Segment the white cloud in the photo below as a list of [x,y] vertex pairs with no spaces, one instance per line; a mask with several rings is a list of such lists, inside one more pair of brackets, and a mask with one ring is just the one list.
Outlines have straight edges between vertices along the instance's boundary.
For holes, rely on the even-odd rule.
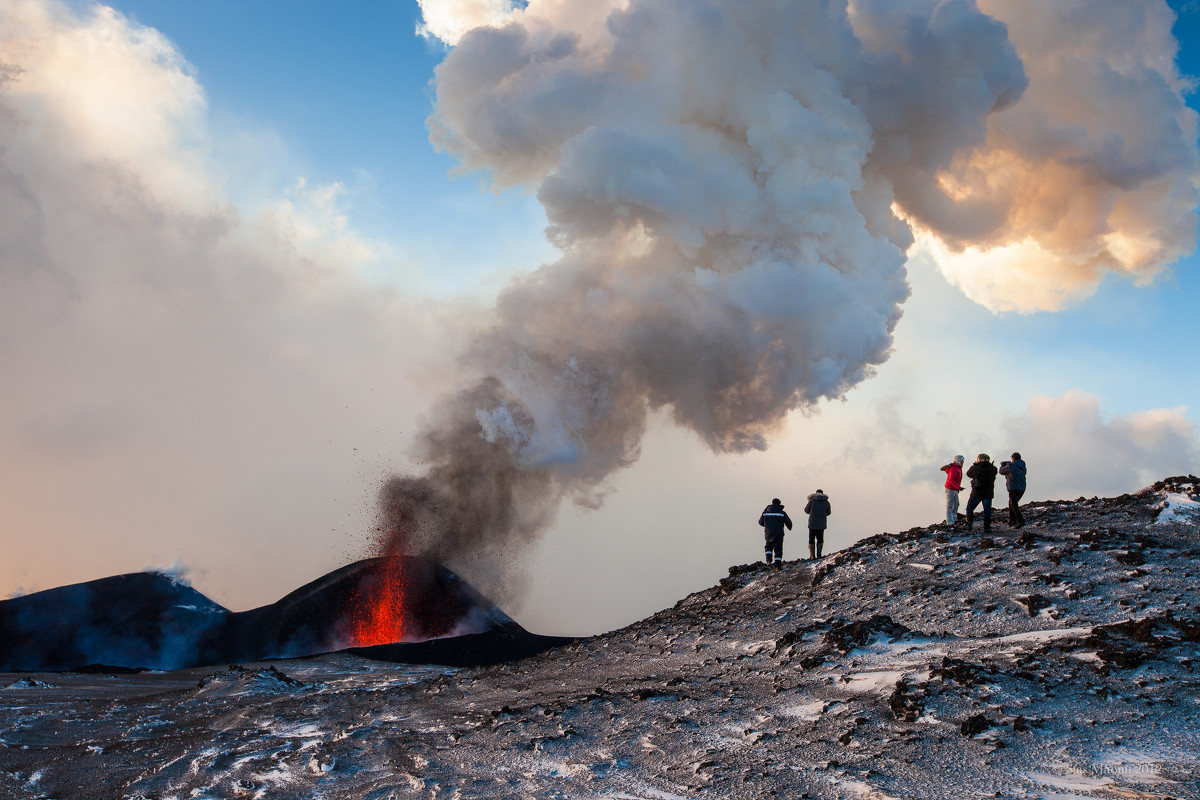
[[1032,397],[1025,412],[1005,419],[1002,449],[992,453],[993,459],[1006,458],[1013,451],[1020,451],[1029,465],[1029,493],[1040,498],[1069,498],[1079,496],[1106,496],[1134,491],[1166,476],[1194,472],[1200,453],[1196,425],[1187,418],[1183,408],[1147,410],[1109,417],[1101,412],[1099,397],[1075,389],[1059,397]]
[[1170,28],[1175,17],[1164,0],[980,0],[979,8],[1005,22],[1030,83],[1018,101],[987,116],[986,141],[898,181],[898,198],[907,216],[942,240],[932,248],[947,277],[973,299],[996,311],[1057,310],[1092,293],[1108,272],[1145,284],[1195,247],[1200,159],[1197,148],[1198,114],[1185,104],[1186,82],[1173,63],[1178,46]]
[[11,0],[0,15],[0,50],[5,68],[0,76],[5,108],[9,116],[4,141],[10,163],[32,162],[29,168],[41,170],[46,177],[66,181],[80,163],[115,169],[147,190],[193,212],[202,212],[222,203],[205,165],[205,98],[191,68],[170,42],[153,29],[133,25],[109,7],[88,4],[78,16],[66,5],[52,0]]
[[420,35],[439,39],[447,44],[455,45],[467,31],[483,26],[496,26],[504,23],[512,13],[515,3],[511,0],[418,0],[423,15],[423,23],[418,26],[417,31]]
[[[368,528],[374,505],[369,489],[402,451],[399,428],[423,407],[422,392],[445,380],[441,355],[471,316],[430,308],[362,275],[378,273],[387,249],[357,234],[342,208],[340,185],[311,186],[302,180],[262,207],[238,208],[221,190],[231,179],[209,156],[217,142],[226,150],[225,132],[211,128],[203,92],[184,59],[164,37],[101,6],[72,7],[50,0],[17,0],[0,6],[0,363],[5,389],[0,394],[0,582],[14,584],[30,574],[68,583],[180,557],[214,577],[207,589],[232,605],[274,599],[314,574],[358,555],[349,535]],[[265,578],[259,567],[268,558],[275,566]]]

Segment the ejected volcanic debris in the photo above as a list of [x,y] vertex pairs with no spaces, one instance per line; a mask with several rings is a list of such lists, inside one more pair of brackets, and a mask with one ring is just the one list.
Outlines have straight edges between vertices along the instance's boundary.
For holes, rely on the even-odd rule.
[[817,563],[789,562],[777,573],[759,565],[736,566],[719,583],[627,628],[574,642],[520,661],[473,668],[398,666],[344,654],[284,662],[125,676],[13,674],[0,679],[0,793],[13,797],[179,797],[362,798],[415,797],[744,798],[938,798],[986,797],[1200,798],[1200,540],[1198,479],[1187,475],[1122,497],[1029,504],[1027,537],[998,523],[987,538],[940,524],[870,537]]

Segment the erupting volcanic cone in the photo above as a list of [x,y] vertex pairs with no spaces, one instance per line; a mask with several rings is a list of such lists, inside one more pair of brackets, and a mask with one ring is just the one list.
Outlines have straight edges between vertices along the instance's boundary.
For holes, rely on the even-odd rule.
[[73,670],[92,665],[126,668],[173,669],[210,664],[308,656],[351,648],[368,657],[414,663],[482,664],[522,657],[568,640],[531,635],[449,569],[416,557],[394,556],[364,560],[338,569],[294,591],[273,604],[243,612],[230,612],[187,586],[165,576],[139,573],[56,589],[0,602],[0,671]]
[[403,642],[416,642],[448,636],[481,632],[501,624],[510,623],[511,619],[454,573],[444,567],[417,557],[392,555],[359,562],[353,590],[346,596],[343,617],[349,622],[344,632],[345,646],[362,647]]
[[354,606],[351,610],[351,646],[361,647],[402,642],[412,626],[406,623],[406,596],[404,562],[400,557],[384,558],[382,568],[374,575],[365,576],[354,599]]

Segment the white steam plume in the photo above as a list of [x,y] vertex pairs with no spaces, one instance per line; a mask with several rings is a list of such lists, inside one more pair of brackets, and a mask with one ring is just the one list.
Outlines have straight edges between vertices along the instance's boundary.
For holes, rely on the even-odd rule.
[[[433,144],[457,157],[465,170],[485,170],[496,184],[535,186],[562,258],[516,283],[501,297],[491,326],[462,359],[463,372],[479,379],[440,407],[419,449],[427,473],[393,478],[383,489],[387,546],[458,558],[488,553],[498,561],[546,527],[563,496],[591,506],[601,501],[607,475],[636,459],[648,411],[662,407],[719,453],[762,448],[788,413],[842,395],[886,359],[907,290],[904,263],[914,224],[941,248],[947,272],[975,298],[996,308],[1048,308],[1091,287],[1105,268],[1147,277],[1192,247],[1196,204],[1195,115],[1184,107],[1172,61],[1171,14],[1162,2],[986,3],[987,14],[971,0],[534,0],[462,35],[436,72],[436,108],[429,122]],[[963,266],[979,251],[993,267],[1011,250],[1039,253],[1035,263],[980,277]]]
[[[492,325],[462,359],[463,372],[479,380],[440,407],[420,449],[426,475],[394,478],[383,490],[388,546],[457,557],[499,551],[529,540],[548,524],[563,496],[591,506],[601,501],[606,476],[636,459],[648,409],[664,408],[719,453],[761,448],[788,413],[843,394],[886,358],[906,290],[904,253],[914,240],[910,220],[941,248],[947,272],[974,297],[997,308],[1042,308],[1089,289],[1106,268],[1147,276],[1192,247],[1196,193],[1195,116],[1184,107],[1172,61],[1171,14],[1162,2],[986,3],[986,14],[971,0],[600,0],[534,0],[447,41],[458,42],[436,71],[436,108],[429,122],[432,142],[500,185],[535,186],[563,258],[516,283],[501,297]],[[1014,248],[1038,251],[1038,261],[980,278],[964,266],[976,252],[988,253],[992,267]],[[427,14],[460,6],[422,0]]]
[[429,124],[435,145],[456,155],[466,170],[488,170],[498,185],[535,185],[563,257],[514,284],[500,299],[492,325],[463,358],[463,370],[479,380],[440,407],[421,448],[426,474],[394,478],[382,491],[390,546],[449,556],[504,552],[545,528],[563,496],[592,506],[601,500],[607,475],[635,459],[649,409],[664,408],[718,453],[761,449],[789,412],[841,396],[887,358],[906,289],[904,262],[912,232],[892,211],[894,174],[903,167],[932,173],[961,150],[984,144],[989,113],[1016,103],[1027,83],[1021,63],[1002,25],[965,2],[871,3],[675,0],[594,3],[534,1],[499,26],[467,31],[436,71],[437,106]]

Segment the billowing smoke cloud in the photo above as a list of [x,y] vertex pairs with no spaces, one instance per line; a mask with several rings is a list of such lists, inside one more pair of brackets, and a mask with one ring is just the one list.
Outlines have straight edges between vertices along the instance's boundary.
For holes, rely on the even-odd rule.
[[864,48],[844,5],[822,3],[647,2],[628,4],[537,4],[514,12],[506,25],[468,31],[437,70],[437,108],[430,122],[432,140],[471,169],[488,169],[498,185],[535,184],[564,257],[515,284],[500,299],[492,327],[463,358],[462,369],[480,379],[440,408],[423,445],[424,477],[396,477],[383,491],[393,541],[443,556],[501,548],[527,540],[548,523],[563,495],[588,505],[600,502],[606,476],[635,459],[649,409],[663,408],[719,453],[761,448],[789,412],[840,396],[886,358],[906,290],[903,253],[911,234],[890,210],[893,195],[878,151],[903,148],[911,159],[948,159],[958,146],[982,143],[987,112],[1014,102],[1026,84],[1020,63],[1001,26],[964,3],[895,12],[891,3],[858,13],[883,29],[899,29],[901,43],[927,60]]
[[1200,444],[1195,425],[1184,415],[1184,409],[1154,409],[1109,417],[1101,413],[1098,397],[1075,389],[1059,397],[1031,397],[1027,411],[1004,422],[1008,450],[991,454],[994,459],[1007,458],[1012,449],[1020,452],[1030,465],[1030,495],[1039,498],[1068,498],[1078,496],[1104,496],[1135,491],[1165,476],[1191,473],[1200,459]]
[[[563,496],[588,505],[601,501],[606,475],[636,459],[648,410],[663,408],[718,453],[761,449],[788,413],[843,394],[886,358],[906,293],[904,253],[914,240],[908,219],[937,236],[946,252],[1031,241],[1057,259],[1036,282],[1087,284],[1106,266],[1152,271],[1191,247],[1196,149],[1170,58],[1145,56],[1171,39],[1159,2],[1083,30],[1145,30],[1142,43],[1109,51],[1100,37],[1076,33],[1060,48],[1052,33],[1077,18],[1109,15],[1111,3],[1020,4],[1022,24],[1011,29],[970,2],[670,0],[533,1],[498,22],[444,38],[455,45],[437,71],[431,140],[470,170],[485,170],[498,186],[534,185],[563,257],[512,286],[500,299],[492,325],[461,360],[462,373],[479,378],[439,408],[421,448],[426,475],[392,479],[383,494],[391,545],[453,556],[512,548],[547,526]],[[1048,111],[1075,87],[1096,87],[1100,81],[1115,88]],[[427,20],[439,19],[462,6],[422,0]],[[1130,210],[1157,197],[1161,220]],[[1131,98],[1151,88],[1158,95],[1133,109]],[[1049,14],[1057,23],[1048,31],[1037,24]]]
[[979,0],[980,8],[1006,24],[1030,82],[1020,101],[989,116],[984,146],[961,150],[936,170],[898,177],[897,198],[906,215],[935,236],[929,243],[946,275],[974,299],[995,310],[1056,310],[1071,300],[1090,294],[1108,271],[1145,283],[1195,248],[1198,171],[1196,113],[1184,104],[1185,81],[1173,63],[1178,46],[1170,30],[1175,16],[1162,0]]

